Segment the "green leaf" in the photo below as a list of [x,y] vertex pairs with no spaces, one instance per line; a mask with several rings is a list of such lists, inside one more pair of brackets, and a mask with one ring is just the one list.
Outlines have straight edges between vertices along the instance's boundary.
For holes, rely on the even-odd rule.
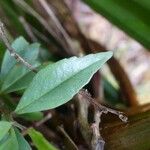
[[43,135],[39,132],[32,128],[31,127],[28,131],[28,133],[31,138],[33,142],[33,143],[38,150],[57,150],[57,148],[56,148],[45,139]]
[[18,143],[19,149],[17,150],[31,150],[31,148],[29,144],[28,143],[21,134],[18,129],[15,128],[14,130],[15,130],[16,135]]
[[92,54],[82,57],[78,58],[76,57],[72,57],[68,59],[64,59],[46,67],[40,71],[38,72],[25,92],[18,105],[15,111],[18,114],[40,111],[54,108],[63,104],[67,102],[85,85],[89,82],[93,74],[102,67],[103,64],[112,56],[112,52],[106,52],[102,53]]
[[[23,66],[20,64],[16,64],[10,71],[5,78],[4,82],[3,83],[1,88],[1,92],[6,93],[15,92],[13,91],[18,91],[20,92],[21,90],[21,96],[23,91],[23,90],[27,88],[31,82],[33,78],[35,75],[35,73],[27,68],[28,67]],[[39,62],[37,62],[33,65],[31,65],[37,69],[37,71],[40,70],[46,66],[47,64],[42,64],[41,66]],[[49,64],[51,63],[47,63]]]
[[24,88],[28,88],[27,87],[32,80],[35,75],[35,73],[30,70],[26,67],[21,65],[22,64],[16,64],[10,71],[5,78],[1,89],[2,92],[8,93],[16,91],[26,89]]
[[12,125],[12,123],[10,122],[4,121],[0,121],[0,139],[1,141],[3,137],[7,134],[10,129]]
[[83,0],[96,11],[105,17],[113,23],[123,30],[142,44],[147,48],[150,49],[150,27],[149,29],[150,21],[149,17],[150,11],[150,1],[146,0],[140,1],[142,0],[123,0],[125,1],[119,0]]
[[28,143],[20,133],[17,128],[11,128],[9,133],[6,134],[8,134],[4,141],[3,140],[0,144],[0,150],[31,150],[31,148],[29,144]]
[[19,147],[16,136],[15,132],[13,128],[11,128],[9,135],[9,136],[5,142],[0,145],[0,150],[20,150]]
[[36,61],[34,60],[37,60],[38,59],[39,51],[40,44],[38,43],[34,43],[29,45],[25,48],[27,49],[24,49],[20,55],[27,61],[32,64]]
[[[4,56],[1,68],[1,76],[2,78],[5,77],[11,68],[17,63],[15,59],[12,57],[10,55],[9,51],[7,50]],[[17,53],[21,54],[22,50],[23,52],[29,44],[23,37],[20,37],[18,38],[13,42],[11,46],[14,48]]]
[[[6,76],[4,79],[1,91],[6,93],[13,92],[19,90],[25,89],[29,84],[32,80],[35,74],[36,73],[34,73],[26,67],[19,63],[17,63],[15,59],[11,57],[9,53],[7,51],[5,56],[2,67],[2,76]],[[39,51],[39,46],[41,46],[37,43],[31,44],[29,45],[22,37],[15,40],[15,41],[12,46],[14,45],[17,49],[15,49],[24,59],[30,63],[35,67],[39,66],[39,63],[37,62],[36,61],[38,57]],[[7,68],[7,72],[6,69],[6,65],[10,65],[10,60],[14,61],[13,62],[9,68],[9,71]],[[19,45],[19,41],[21,46],[22,42],[25,46],[22,46],[25,48],[20,49]],[[6,72],[5,74],[5,70]]]

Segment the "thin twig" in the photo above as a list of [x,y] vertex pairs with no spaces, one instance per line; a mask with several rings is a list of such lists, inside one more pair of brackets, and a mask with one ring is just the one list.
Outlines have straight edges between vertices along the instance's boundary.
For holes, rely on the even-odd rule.
[[63,140],[64,138],[64,142],[67,149],[76,150],[78,150],[78,148],[74,142],[64,129],[63,127],[59,126],[58,127],[58,132],[59,130],[64,137]]
[[41,120],[37,122],[36,122],[34,126],[39,126],[43,124],[47,121],[52,118],[52,113],[51,112],[49,113]]
[[52,36],[58,40],[61,40],[59,39],[58,38],[55,32],[51,29],[46,21],[47,20],[43,20],[45,19],[39,14],[29,5],[23,0],[19,1],[21,0],[13,0],[16,4],[22,8],[25,12],[31,15],[37,19],[45,28]]
[[11,56],[15,58],[18,62],[20,62],[28,68],[34,72],[37,73],[37,71],[33,68],[31,64],[30,64],[25,60],[16,52],[15,51],[11,46],[9,41],[7,37],[6,31],[3,23],[0,21],[0,37],[6,46],[8,50],[9,51]]
[[110,108],[108,108],[98,103],[91,97],[90,93],[88,93],[88,91],[83,89],[78,93],[86,97],[87,100],[98,108],[100,112],[101,111],[103,113],[107,114],[109,112],[118,116],[122,121],[126,123],[128,119],[123,113],[123,112],[118,111]]

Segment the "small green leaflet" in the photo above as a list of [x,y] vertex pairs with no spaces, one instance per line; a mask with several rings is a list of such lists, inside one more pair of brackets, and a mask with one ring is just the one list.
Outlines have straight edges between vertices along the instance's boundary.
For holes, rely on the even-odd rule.
[[19,150],[19,148],[16,136],[15,132],[13,128],[11,128],[10,131],[8,138],[7,137],[6,141],[3,142],[0,146],[0,150]]
[[[32,80],[35,75],[36,74],[24,66],[20,65],[22,64],[18,64],[14,66],[9,72],[6,76],[3,83],[1,90],[3,92],[8,93],[16,91],[22,90],[26,88],[27,88],[27,87]],[[39,66],[38,62],[36,65],[33,66],[37,66],[35,68],[38,66]]]
[[[29,84],[32,80],[35,74],[36,73],[34,73],[26,67],[21,64],[22,63],[17,63],[15,59],[12,57],[10,55],[8,51],[6,51],[3,61],[2,65],[1,74],[1,79],[3,83],[2,85],[1,92],[3,92],[7,93],[25,89]],[[20,55],[21,56],[33,66],[36,67],[40,65],[41,64],[37,61],[39,52],[39,46],[41,46],[37,43],[29,44],[23,37],[19,37],[21,38],[17,38],[13,43],[12,46]]]
[[[12,57],[10,55],[9,51],[6,51],[2,62],[1,71],[1,78],[4,78],[12,67],[17,63],[15,59]],[[29,44],[23,37],[20,37],[18,38],[13,42],[11,46],[15,49],[15,51],[21,55],[22,54],[22,50],[23,52],[27,47]]]
[[31,150],[31,148],[27,141],[26,141],[17,128],[15,128],[11,127],[9,133],[8,131],[7,136],[0,144],[0,150]]
[[54,108],[59,106],[67,102],[84,86],[88,83],[95,72],[99,70],[106,61],[112,56],[112,52],[104,52],[102,53],[92,54],[82,57],[78,58],[76,57],[72,57],[68,59],[64,59],[53,64],[51,64],[47,66],[43,69],[38,72],[27,89],[24,93],[15,111],[18,114],[23,114],[25,113],[41,111]]
[[12,123],[10,122],[4,121],[0,121],[0,140],[2,140],[2,139],[7,133],[10,129],[12,125]]
[[33,143],[38,150],[59,150],[56,148],[45,139],[43,135],[39,132],[32,128],[31,127],[28,131],[28,133],[31,138],[33,142]]

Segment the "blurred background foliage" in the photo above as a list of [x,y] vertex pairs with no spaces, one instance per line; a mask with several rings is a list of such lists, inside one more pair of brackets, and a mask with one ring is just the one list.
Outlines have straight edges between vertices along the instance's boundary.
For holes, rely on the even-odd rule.
[[[145,138],[145,130],[141,132],[137,131],[141,129],[136,128],[136,122],[141,121],[146,122],[148,117],[143,114],[143,116],[139,118],[137,114],[144,111],[149,111],[149,105],[140,106],[140,104],[150,103],[150,96],[149,92],[150,86],[150,73],[149,69],[150,63],[150,55],[149,51],[150,47],[150,22],[149,18],[150,12],[150,2],[147,0],[139,1],[141,0],[128,0],[124,1],[118,0],[84,0],[82,1],[76,0],[0,0],[0,13],[1,19],[5,24],[7,28],[7,32],[11,41],[21,35],[28,41],[41,43],[40,54],[40,60],[43,62],[54,62],[63,58],[73,56],[80,56],[88,54],[110,50],[114,51],[114,56],[103,69],[102,72],[97,72],[86,87],[93,97],[99,102],[112,107],[122,109],[130,114],[136,114],[133,118],[131,127],[129,131],[122,125],[114,124],[114,131],[119,126],[124,132],[115,136],[116,131],[110,138],[110,129],[108,134],[104,128],[104,137],[108,137],[108,149],[117,147],[119,142],[116,138],[124,136],[123,133],[127,134],[131,138],[135,138],[132,134],[132,128]],[[56,127],[62,124],[67,133],[75,142],[79,146],[83,147],[89,145],[85,142],[84,135],[80,140],[79,136],[75,135],[72,131],[74,127],[75,115],[72,111],[70,116],[69,114],[72,109],[70,103],[59,108],[54,111],[50,111],[53,115],[52,119],[45,122],[41,125],[35,127],[44,134],[45,137],[59,147],[64,145],[69,148],[68,140],[63,131],[57,131]],[[14,93],[3,96],[2,98],[16,102],[22,93]],[[5,47],[1,41],[0,46],[0,64],[1,62],[5,51]],[[140,149],[137,143],[138,143],[139,139],[137,139],[131,144],[131,148]],[[139,144],[145,145],[144,149],[150,148],[148,141],[144,140]],[[141,128],[146,128],[148,134],[150,132],[149,124],[144,124]],[[123,149],[127,145],[122,143],[118,149]],[[103,123],[110,125],[107,118]],[[64,143],[57,144],[62,138]],[[32,123],[26,122],[24,123],[29,125]],[[66,120],[69,115],[70,120]],[[110,120],[114,119],[111,115]],[[58,134],[62,134],[60,138]],[[72,148],[76,149],[76,145]],[[73,122],[70,125],[69,121]]]

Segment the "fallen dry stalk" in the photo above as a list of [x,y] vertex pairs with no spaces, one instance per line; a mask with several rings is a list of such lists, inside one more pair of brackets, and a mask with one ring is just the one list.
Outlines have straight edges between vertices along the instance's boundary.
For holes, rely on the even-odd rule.
[[107,114],[108,112],[116,115],[124,122],[126,123],[128,119],[123,113],[123,112],[118,111],[104,106],[98,103],[97,102],[97,101],[92,98],[90,94],[89,92],[88,94],[88,91],[83,89],[81,90],[80,90],[79,94],[80,94],[86,98],[90,103],[97,107],[98,110],[102,113]]
[[[106,114],[109,112],[110,113],[117,115],[122,121],[126,123],[128,119],[122,112],[108,108],[104,106],[103,106],[93,99],[90,94],[87,90],[82,89],[82,90],[79,91],[78,96],[78,103],[79,108],[78,115],[78,120],[80,124],[81,128],[81,131],[84,138],[87,142],[88,146],[93,150],[99,150],[97,149],[103,150],[104,148],[105,141],[103,139],[100,133],[99,125],[101,122],[101,116],[103,113]],[[95,107],[95,114],[94,118],[95,122],[90,126],[88,123],[87,118],[87,112],[89,104],[93,104]],[[82,131],[82,127],[85,130],[83,131]],[[86,103],[86,108],[85,106]],[[91,127],[90,129],[88,128]]]

